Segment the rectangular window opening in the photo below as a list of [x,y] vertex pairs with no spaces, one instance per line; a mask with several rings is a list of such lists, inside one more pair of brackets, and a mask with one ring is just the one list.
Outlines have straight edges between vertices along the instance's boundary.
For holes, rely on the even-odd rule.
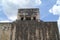
[[25,18],[21,17],[21,21],[22,20]]
[[26,17],[26,20],[31,20],[31,17]]
[[36,17],[33,17],[33,20],[36,20]]

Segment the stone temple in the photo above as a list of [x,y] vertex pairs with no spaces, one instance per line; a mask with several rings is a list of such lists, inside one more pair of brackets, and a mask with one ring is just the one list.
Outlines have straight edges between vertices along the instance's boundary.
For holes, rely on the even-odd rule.
[[58,29],[57,22],[45,22],[41,20],[40,21],[39,14],[39,8],[21,8],[23,9],[18,9],[18,12],[16,21],[12,22],[8,22],[0,23],[0,40],[59,40],[59,30]]

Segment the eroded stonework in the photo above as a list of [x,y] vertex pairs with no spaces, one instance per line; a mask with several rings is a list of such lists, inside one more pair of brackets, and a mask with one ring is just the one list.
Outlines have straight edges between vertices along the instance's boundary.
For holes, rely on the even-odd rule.
[[11,23],[0,23],[0,40],[10,40],[11,30],[11,26],[12,28]]
[[[18,13],[17,20],[11,23],[0,23],[0,39],[3,40],[59,40],[59,32],[57,24],[57,22],[46,22],[39,20],[39,15],[38,17],[39,13],[38,15],[39,11],[39,9],[34,8],[32,9],[19,9],[20,11]],[[31,12],[33,14],[27,14]],[[23,13],[23,14],[22,15],[22,13]],[[24,13],[25,13],[25,14],[24,15]],[[34,15],[34,13],[35,13],[35,14]]]
[[16,30],[15,34],[16,32],[15,36],[15,40],[59,40],[59,34],[57,24],[57,22],[40,22],[32,20],[30,21],[17,21],[16,24]]

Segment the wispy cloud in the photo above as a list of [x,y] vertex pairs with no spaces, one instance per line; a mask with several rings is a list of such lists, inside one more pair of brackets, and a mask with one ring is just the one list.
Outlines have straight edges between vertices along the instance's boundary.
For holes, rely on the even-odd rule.
[[54,14],[55,15],[60,15],[60,5],[57,4],[53,6],[49,11],[49,12]]
[[41,3],[41,1],[39,0],[2,0],[2,2],[3,10],[6,15],[9,19],[13,21],[17,19],[17,13],[19,8],[25,8],[36,7],[40,5]]
[[49,12],[55,14],[53,15],[58,15],[59,17],[58,21],[57,19],[58,23],[59,30],[60,32],[60,0],[57,0],[56,4],[49,10]]
[[11,22],[13,21],[6,20],[4,21],[0,21],[0,23],[5,23],[3,22],[7,23],[5,22]]
[[60,17],[60,0],[57,0],[56,4],[49,10],[49,12],[54,14],[55,15],[59,15]]

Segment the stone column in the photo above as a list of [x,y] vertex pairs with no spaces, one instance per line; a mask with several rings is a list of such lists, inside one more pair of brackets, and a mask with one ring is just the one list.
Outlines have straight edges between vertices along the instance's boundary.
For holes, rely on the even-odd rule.
[[39,40],[39,31],[40,30],[36,29],[36,40]]
[[30,36],[29,29],[28,27],[28,40],[29,40]]
[[41,40],[43,40],[43,36],[42,29],[40,30]]
[[47,27],[47,34],[46,32],[47,36],[47,40],[49,40],[49,32]]
[[16,25],[14,25],[13,33],[12,38],[12,40],[15,40],[15,36],[16,30]]

